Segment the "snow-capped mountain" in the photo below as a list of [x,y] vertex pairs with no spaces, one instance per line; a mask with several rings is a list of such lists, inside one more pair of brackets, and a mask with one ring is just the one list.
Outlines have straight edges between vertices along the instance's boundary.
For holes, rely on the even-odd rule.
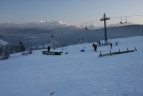
[[6,23],[0,24],[0,28],[2,29],[7,28],[19,28],[23,29],[34,28],[41,29],[45,29],[49,30],[63,27],[67,27],[68,25],[68,24],[61,22],[63,21],[58,21],[48,22],[41,20],[42,21],[35,22],[23,23],[19,24],[15,23]]

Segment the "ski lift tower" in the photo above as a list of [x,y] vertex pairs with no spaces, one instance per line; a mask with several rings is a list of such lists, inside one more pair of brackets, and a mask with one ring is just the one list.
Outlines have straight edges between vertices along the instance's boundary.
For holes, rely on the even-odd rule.
[[2,50],[1,39],[0,42],[0,56],[2,54]]
[[52,46],[54,50],[56,49],[55,36],[53,35],[51,35],[52,41]]
[[105,12],[104,15],[102,19],[100,19],[100,21],[104,21],[104,25],[105,37],[105,44],[108,44],[107,34],[106,25],[106,20],[110,20],[110,18],[107,18]]

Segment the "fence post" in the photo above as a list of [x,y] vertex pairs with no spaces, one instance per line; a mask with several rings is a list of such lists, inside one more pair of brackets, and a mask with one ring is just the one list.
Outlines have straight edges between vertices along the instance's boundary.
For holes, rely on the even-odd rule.
[[130,51],[128,49],[127,47],[127,51]]
[[100,55],[98,56],[102,57],[102,54],[100,50]]
[[137,51],[136,47],[135,46],[135,51]]
[[112,56],[111,49],[110,51],[110,55]]

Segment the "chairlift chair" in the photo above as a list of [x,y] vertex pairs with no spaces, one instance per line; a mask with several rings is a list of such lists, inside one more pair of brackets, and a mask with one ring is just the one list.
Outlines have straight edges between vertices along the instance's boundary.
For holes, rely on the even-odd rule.
[[122,18],[121,16],[120,24],[123,24],[122,19]]
[[125,18],[125,22],[123,23],[127,23],[127,15]]

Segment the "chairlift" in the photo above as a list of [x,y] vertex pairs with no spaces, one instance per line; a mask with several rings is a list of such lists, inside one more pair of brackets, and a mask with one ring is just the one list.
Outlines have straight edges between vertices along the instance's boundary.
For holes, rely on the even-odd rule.
[[125,18],[125,22],[123,23],[127,23],[127,15]]
[[121,16],[120,24],[123,24],[122,19],[122,18]]

